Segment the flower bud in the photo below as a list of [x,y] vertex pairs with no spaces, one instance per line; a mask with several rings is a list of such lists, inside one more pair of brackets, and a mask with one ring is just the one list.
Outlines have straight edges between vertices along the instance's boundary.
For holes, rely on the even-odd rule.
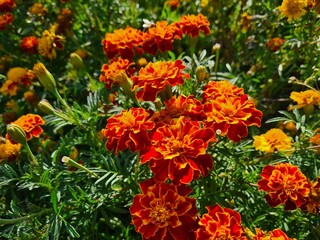
[[206,69],[204,66],[201,65],[197,67],[196,70],[196,76],[198,83],[199,83],[205,80],[207,74]]
[[212,48],[212,52],[219,51],[220,51],[221,45],[222,44],[217,43],[215,44],[214,44]]
[[7,127],[7,132],[10,137],[13,141],[24,145],[25,144],[27,143],[26,135],[24,131],[19,125],[13,124],[9,124]]
[[44,113],[49,115],[50,114],[54,114],[55,110],[51,104],[45,99],[42,99],[38,104],[38,108]]
[[85,66],[81,57],[76,53],[71,53],[70,56],[70,61],[74,69],[84,69],[85,67]]
[[39,62],[34,65],[33,70],[35,74],[38,78],[41,83],[44,87],[44,88],[53,93],[54,93],[57,91],[56,86],[56,82],[53,76],[52,75],[41,62]]

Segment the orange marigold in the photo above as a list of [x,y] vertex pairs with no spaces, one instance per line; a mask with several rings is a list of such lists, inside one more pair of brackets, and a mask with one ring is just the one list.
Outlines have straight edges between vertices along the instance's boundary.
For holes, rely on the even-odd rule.
[[11,160],[15,160],[20,151],[21,145],[22,144],[14,144],[12,143],[7,139],[0,137],[0,163],[6,160],[10,161]]
[[134,74],[135,69],[131,68],[131,66],[135,64],[126,59],[116,58],[118,59],[112,59],[109,64],[103,64],[101,71],[101,74],[99,78],[100,82],[104,82],[107,89],[111,89],[116,77],[119,73],[123,69],[129,77]]
[[180,118],[171,122],[170,125],[165,125],[158,128],[151,134],[151,145],[141,150],[140,155],[142,163],[150,162],[150,168],[154,174],[157,181],[164,181],[168,179],[172,180],[174,184],[188,184],[193,180],[198,179],[200,175],[207,176],[209,171],[213,168],[213,161],[210,155],[205,153],[210,142],[216,141],[214,131],[209,128],[201,128],[200,123],[188,121],[185,117],[180,117]]
[[312,137],[309,139],[310,143],[316,147],[317,153],[320,153],[320,133],[315,134],[313,137]]
[[60,36],[61,35],[56,35],[56,31],[57,25],[53,25],[49,30],[45,30],[42,34],[42,37],[39,39],[38,44],[38,51],[40,55],[46,57],[50,59],[55,59],[56,57],[56,49],[62,50],[64,49],[64,45],[63,44],[65,40],[64,37]]
[[58,26],[57,27],[56,33],[58,34],[62,34],[64,35],[68,33],[71,29],[72,23],[72,16],[73,14],[71,10],[63,8],[60,13],[57,17],[57,18],[56,22]]
[[186,197],[192,191],[189,186],[183,185],[178,186],[161,182],[156,182],[153,178],[140,183],[141,194],[137,194],[134,198],[130,211],[132,218],[132,222],[135,226],[137,232],[141,233],[143,239],[156,240],[162,239],[183,240],[191,239],[190,237],[197,224],[196,220],[198,212],[197,211],[194,198]]
[[133,90],[138,90],[136,94],[137,99],[144,101],[154,101],[156,98],[158,93],[164,90],[166,87],[175,86],[179,84],[183,84],[184,82],[183,78],[190,78],[189,74],[182,73],[182,71],[185,67],[181,60],[177,60],[173,62],[169,61],[167,62],[161,62],[161,61],[153,63],[152,62],[148,63],[146,67],[140,69],[138,76],[132,77],[133,85]]
[[293,92],[290,94],[290,98],[294,101],[298,103],[298,104],[290,108],[291,109],[295,108],[299,108],[311,106],[318,105],[320,104],[320,91],[312,90],[307,90],[305,91],[297,92]]
[[223,208],[217,204],[212,206],[207,206],[208,213],[203,215],[199,222],[199,228],[196,232],[196,239],[199,240],[208,239],[212,240],[217,239],[240,240],[247,240],[246,234],[241,224],[241,217],[239,213],[229,208]]
[[5,96],[8,95],[13,96],[17,95],[17,93],[20,89],[20,88],[19,84],[11,79],[7,79],[2,85],[0,89],[0,93]]
[[24,37],[21,42],[20,46],[21,50],[27,53],[37,53],[38,44],[38,40],[37,37],[33,36],[27,36],[29,37]]
[[278,206],[280,204],[285,204],[285,210],[292,210],[300,206],[306,202],[306,199],[309,195],[311,186],[308,180],[304,174],[299,170],[297,166],[292,165],[289,163],[281,163],[274,166],[268,165],[264,167],[261,174],[260,173],[261,178],[258,182],[259,190],[264,190],[267,194],[265,198],[269,205],[272,207]]
[[279,50],[282,45],[283,45],[285,41],[286,40],[278,37],[276,37],[271,39],[266,43],[266,47],[272,51],[274,52]]
[[255,234],[249,239],[256,240],[296,240],[293,238],[289,238],[282,230],[278,228],[268,232],[262,230],[258,228],[255,229]]
[[8,12],[7,13],[1,14],[0,17],[0,30],[5,30],[7,25],[13,22],[14,18],[13,14]]
[[266,133],[259,136],[254,136],[254,140],[253,145],[257,151],[258,150],[268,153],[271,153],[276,151],[281,151],[290,149],[292,145],[292,141],[290,137],[288,136],[280,129],[273,128],[266,132]]
[[200,31],[207,35],[210,33],[210,27],[209,29],[210,24],[206,17],[205,16],[201,14],[196,15],[190,14],[192,15],[188,15],[182,16],[178,22],[176,22],[176,24],[182,31],[185,34],[191,35],[191,37],[195,37],[199,35]]
[[0,12],[11,12],[13,8],[17,7],[16,6],[16,5],[14,0],[1,0],[0,3]]
[[153,129],[154,123],[149,119],[150,115],[145,109],[141,108],[132,108],[128,111],[124,110],[119,114],[107,120],[106,128],[101,131],[107,137],[106,148],[110,151],[114,151],[117,155],[118,151],[122,151],[128,148],[134,152],[146,146],[149,142],[148,131]]
[[298,19],[306,13],[306,10],[303,8],[306,8],[308,5],[308,1],[306,0],[283,0],[283,1],[280,7],[278,7],[282,14],[288,18],[288,21],[296,20]]
[[[43,133],[43,129],[40,126],[45,124],[45,122],[41,117],[41,116],[34,114],[28,114],[22,116],[12,123],[13,124],[15,124],[19,126],[25,131],[26,135],[27,141],[33,138],[33,137],[37,137],[38,138]],[[8,134],[6,137],[9,138]]]
[[154,27],[148,28],[148,29],[145,35],[142,45],[142,49],[147,53],[154,55],[156,55],[158,51],[165,52],[173,49],[172,41],[173,43],[174,39],[181,39],[182,35],[182,34],[181,30],[174,24],[170,24],[170,26],[167,21],[158,21]]
[[216,132],[223,136],[226,135],[231,140],[235,142],[239,142],[248,135],[248,126],[252,126],[254,125],[259,127],[261,124],[262,112],[256,109],[254,103],[248,99],[247,95],[244,95],[240,97],[230,97],[222,96],[218,97],[213,101],[204,103],[204,111],[206,115],[206,119],[205,121],[207,125],[212,127]]
[[112,33],[106,33],[105,37],[102,41],[103,46],[103,50],[107,57],[110,59],[114,58],[118,53],[122,58],[127,59],[132,59],[134,55],[134,49],[138,47],[142,44],[144,37],[144,33],[137,29],[128,26],[126,29],[120,29],[116,30]]
[[312,183],[311,184],[310,193],[309,195],[306,199],[306,203],[302,204],[300,208],[305,211],[315,214],[320,215],[320,177],[318,177],[316,181]]

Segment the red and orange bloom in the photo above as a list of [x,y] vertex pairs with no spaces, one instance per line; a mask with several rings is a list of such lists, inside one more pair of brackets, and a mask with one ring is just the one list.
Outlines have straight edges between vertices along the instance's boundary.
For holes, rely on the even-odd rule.
[[255,240],[296,240],[293,238],[289,238],[282,230],[278,228],[271,231],[265,232],[267,231],[262,231],[261,229],[257,228],[255,229],[255,233],[254,235],[251,231],[250,234],[250,239]]
[[130,211],[132,218],[132,222],[135,226],[137,232],[141,233],[143,239],[154,240],[162,239],[183,240],[191,239],[189,237],[197,225],[197,211],[194,198],[186,197],[192,191],[189,186],[183,185],[178,186],[161,182],[156,182],[153,178],[140,183],[140,188],[142,193],[135,196],[131,208],[130,206]]
[[306,198],[306,203],[305,203],[300,207],[301,209],[310,213],[316,214],[320,215],[320,177],[318,177],[316,181],[312,183],[311,184],[310,193],[307,199]]
[[246,94],[241,97],[228,97],[222,96],[217,98],[213,101],[204,103],[204,111],[206,115],[206,124],[214,129],[218,134],[223,136],[226,135],[231,140],[235,142],[239,142],[248,135],[248,126],[252,126],[254,125],[260,127],[261,124],[262,112],[256,109],[254,103],[248,99]]
[[292,145],[292,141],[290,137],[288,136],[280,129],[273,128],[268,131],[264,134],[258,136],[254,136],[254,140],[253,145],[257,151],[258,150],[268,153],[271,153],[276,151],[281,151],[290,149]]
[[[39,138],[42,133],[43,133],[43,130],[40,126],[45,124],[45,122],[41,117],[41,116],[34,114],[28,114],[22,116],[15,121],[10,124],[15,124],[19,126],[23,129],[26,134],[27,141],[31,140],[34,137]],[[5,137],[9,138],[8,135]]]
[[314,90],[305,90],[307,91],[297,92],[293,92],[290,94],[290,98],[298,104],[294,106],[290,108],[290,109],[306,107],[309,108],[313,108],[314,105],[320,105],[320,91]]
[[213,167],[213,161],[210,155],[205,153],[210,142],[216,142],[214,130],[207,128],[201,128],[200,123],[188,121],[185,117],[180,117],[179,119],[173,120],[170,124],[159,127],[151,134],[151,146],[145,148],[141,150],[140,155],[142,164],[149,162],[150,168],[154,174],[157,181],[164,181],[168,179],[172,180],[174,184],[187,184],[203,175],[205,177]]
[[145,101],[154,101],[156,98],[158,93],[162,91],[167,87],[175,86],[179,84],[184,84],[184,78],[190,78],[189,74],[182,73],[182,71],[185,67],[181,60],[177,60],[173,62],[170,61],[166,62],[160,62],[151,63],[153,62],[148,63],[146,67],[140,69],[138,76],[132,77],[133,85],[133,90],[137,90],[136,96],[138,100]]
[[167,0],[166,3],[166,4],[170,6],[171,10],[175,10],[176,8],[180,7],[180,0]]
[[148,29],[145,35],[144,40],[142,44],[142,49],[147,53],[154,55],[156,55],[158,51],[165,52],[173,49],[173,45],[172,44],[175,39],[181,39],[182,35],[182,34],[181,30],[174,24],[170,24],[170,26],[167,21],[158,21],[157,23],[156,21],[156,26],[149,28]]
[[24,37],[21,42],[20,46],[21,50],[27,53],[37,53],[38,49],[37,51],[38,45],[38,41],[37,37],[33,36],[27,36],[29,37]]
[[278,37],[276,37],[271,39],[266,43],[266,47],[272,51],[274,52],[279,50],[282,45],[283,45],[285,41],[286,40]]
[[16,5],[14,0],[1,0],[0,3],[0,12],[11,12],[13,9],[14,7],[15,9]]
[[137,29],[128,26],[126,29],[120,29],[116,30],[112,33],[106,33],[105,37],[102,41],[103,46],[103,50],[107,57],[110,59],[114,58],[115,56],[119,54],[123,59],[132,59],[134,55],[134,50],[142,44],[144,37],[144,33]]
[[154,123],[149,119],[150,115],[145,109],[141,108],[132,108],[128,111],[124,110],[119,114],[115,116],[108,119],[107,122],[106,128],[101,131],[107,138],[106,147],[109,151],[113,151],[118,155],[118,151],[122,151],[128,148],[134,152],[146,146],[149,142],[148,132],[154,128]]
[[22,144],[14,144],[10,142],[11,141],[5,138],[1,137],[0,138],[0,163],[4,161],[5,160],[9,161],[11,160],[15,160],[20,151],[21,145]]
[[7,25],[13,22],[14,18],[13,14],[8,12],[7,13],[1,14],[0,15],[0,30],[5,30]]
[[115,81],[116,76],[118,75],[121,70],[124,70],[129,77],[134,74],[135,69],[131,68],[131,67],[134,63],[126,59],[116,58],[118,59],[112,59],[109,64],[103,64],[101,71],[101,74],[99,79],[100,81],[105,83],[106,88],[110,90],[112,87],[112,85]]
[[215,205],[206,207],[209,212],[203,215],[199,222],[199,227],[196,233],[196,239],[199,240],[207,239],[210,240],[218,239],[239,240],[247,240],[246,234],[241,224],[241,217],[239,213],[229,208],[223,208],[217,204]]
[[42,37],[39,39],[38,44],[38,51],[40,55],[46,57],[50,59],[55,59],[57,54],[56,52],[57,48],[59,50],[63,50],[64,48],[64,44],[65,38],[59,35],[56,35],[56,29],[59,25],[53,25],[49,30],[45,30],[42,34]]
[[281,163],[274,166],[268,165],[264,167],[261,174],[260,173],[261,178],[258,182],[259,190],[264,190],[267,194],[265,198],[269,205],[272,207],[278,206],[280,204],[285,204],[285,210],[292,210],[306,203],[306,199],[309,195],[311,186],[308,179],[306,177],[298,168],[297,166],[292,165],[289,163]]
[[244,95],[245,95],[243,88],[240,88],[234,85],[228,81],[226,80],[222,80],[224,81],[211,81],[203,88],[203,92],[202,97],[204,102],[216,99],[216,98],[221,96],[232,97],[240,97]]
[[210,27],[209,29],[210,24],[206,17],[205,16],[201,14],[195,15],[191,14],[193,15],[186,15],[181,17],[181,19],[175,24],[181,29],[184,34],[187,34],[191,36],[191,37],[195,37],[199,35],[200,32],[202,32],[206,35],[208,35],[210,32]]

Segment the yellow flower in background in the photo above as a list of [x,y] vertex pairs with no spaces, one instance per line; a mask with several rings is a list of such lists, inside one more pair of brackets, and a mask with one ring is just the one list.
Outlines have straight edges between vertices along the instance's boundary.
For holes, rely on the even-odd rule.
[[47,14],[48,12],[48,11],[42,4],[37,2],[38,3],[35,3],[30,7],[28,11],[29,13],[30,14],[39,16],[43,16]]
[[287,150],[291,148],[292,144],[291,138],[286,135],[283,131],[279,129],[274,128],[263,134],[258,136],[254,136],[254,140],[253,145],[257,151],[258,150],[268,153],[271,153],[277,151],[275,150],[280,151]]
[[315,134],[313,137],[312,136],[309,140],[310,142],[313,146],[317,147],[316,149],[317,153],[320,153],[320,133]]
[[14,160],[18,154],[20,150],[21,146],[21,144],[12,144],[8,139],[1,137],[0,138],[0,163],[5,160]]
[[7,79],[2,85],[0,88],[0,93],[5,96],[8,95],[13,96],[17,95],[17,93],[20,89],[20,88],[19,84],[11,79]]
[[42,34],[42,36],[39,40],[38,49],[39,54],[50,59],[55,59],[56,57],[56,49],[58,49],[63,50],[64,46],[63,44],[65,40],[64,37],[55,34],[55,33],[57,26],[58,25],[53,25],[49,30],[45,30]]
[[295,108],[300,108],[304,107],[306,109],[310,109],[311,111],[312,112],[314,105],[319,105],[320,103],[320,91],[314,90],[306,90],[308,91],[296,92],[292,92],[290,96],[290,97],[293,101],[297,102],[297,105],[290,107],[289,110],[291,110]]
[[278,9],[280,10],[282,14],[288,18],[288,21],[296,20],[298,19],[306,13],[306,11],[304,8],[308,6],[308,1],[306,0],[283,0],[282,4],[281,5]]

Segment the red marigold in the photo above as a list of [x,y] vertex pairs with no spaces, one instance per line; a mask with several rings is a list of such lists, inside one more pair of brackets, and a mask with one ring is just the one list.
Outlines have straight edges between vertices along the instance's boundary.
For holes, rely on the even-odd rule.
[[162,52],[168,51],[173,49],[172,41],[173,43],[174,39],[181,39],[182,35],[182,33],[180,29],[174,24],[170,24],[169,26],[167,21],[158,21],[154,27],[148,28],[147,32],[146,32],[144,40],[142,44],[142,49],[147,53],[154,55],[156,55],[159,49]]
[[256,234],[249,239],[258,240],[294,240],[293,238],[289,238],[282,230],[278,228],[268,232],[262,231],[261,229],[257,228],[255,230]]
[[285,210],[292,210],[300,206],[306,202],[306,198],[309,196],[310,190],[310,184],[308,180],[304,174],[299,170],[297,166],[292,165],[289,163],[281,163],[274,166],[268,165],[264,167],[261,174],[260,173],[261,179],[258,181],[259,189],[264,191],[268,194],[264,197],[271,207],[277,206],[280,204],[285,204]]
[[21,42],[20,46],[21,50],[27,53],[37,53],[38,41],[37,37],[33,36],[27,36],[29,37],[24,37]]
[[[26,135],[27,141],[33,138],[33,137],[37,137],[38,138],[42,134],[43,130],[40,126],[45,124],[45,122],[41,117],[41,116],[34,114],[28,114],[20,117],[20,118],[13,122],[11,123],[14,124],[18,125],[25,131]],[[5,136],[9,139],[9,135]]]
[[151,145],[141,150],[140,154],[142,163],[150,162],[150,168],[155,175],[156,180],[163,181],[170,178],[174,184],[188,184],[193,180],[199,178],[201,173],[204,177],[208,175],[208,171],[212,169],[213,165],[213,161],[210,155],[205,153],[210,142],[216,141],[213,130],[208,128],[201,128],[200,123],[188,121],[185,117],[180,117],[180,118],[171,122],[170,125],[165,125],[156,129],[151,135]]
[[13,8],[17,7],[16,6],[16,5],[14,0],[1,0],[0,3],[0,12],[11,12]]
[[140,149],[145,146],[149,143],[148,130],[153,129],[154,123],[149,120],[149,113],[145,109],[141,108],[132,108],[128,111],[124,110],[119,114],[115,116],[108,119],[107,122],[106,128],[101,131],[107,137],[106,148],[110,151],[114,151],[116,155],[120,149],[121,152],[127,148],[134,152]]
[[135,226],[137,232],[141,233],[143,239],[156,240],[162,239],[183,240],[191,239],[190,235],[196,226],[197,209],[195,204],[196,202],[194,198],[186,197],[192,191],[189,186],[183,185],[178,186],[161,182],[156,182],[153,178],[140,183],[140,188],[143,194],[139,194],[134,197],[132,205],[130,208],[130,212],[132,216],[132,222]]
[[302,205],[300,208],[303,210],[311,213],[320,215],[320,177],[318,177],[316,181],[312,183],[311,184],[310,192],[309,195],[306,200],[306,203],[302,204]]
[[207,125],[210,126],[221,135],[227,135],[228,138],[233,141],[236,142],[240,141],[248,135],[248,127],[253,125],[260,126],[261,124],[262,112],[256,109],[254,103],[248,100],[247,95],[243,95],[242,97],[228,97],[222,96],[217,98],[213,101],[204,103],[204,112],[206,113],[207,119],[205,120]]
[[102,41],[104,53],[106,54],[109,59],[114,58],[118,53],[122,58],[127,59],[132,59],[134,55],[134,48],[140,46],[144,38],[144,33],[138,30],[128,26],[126,29],[120,29],[116,30],[112,33],[106,33],[105,37]]
[[13,14],[11,13],[3,13],[5,14],[1,14],[0,17],[0,30],[5,30],[7,25],[13,22],[14,18]]
[[209,213],[204,214],[202,218],[200,219],[199,224],[199,228],[196,232],[196,239],[200,240],[207,239],[213,240],[216,239],[240,240],[240,239],[244,240],[247,239],[245,232],[241,224],[241,217],[239,213],[231,209],[227,208],[223,208],[217,204],[215,205],[206,207]]
[[269,40],[266,44],[266,47],[272,51],[274,52],[279,50],[282,45],[283,45],[285,41],[286,40],[281,38],[275,37],[277,38],[273,38]]
[[201,14],[195,15],[191,14],[193,15],[186,15],[181,17],[181,18],[176,24],[182,31],[185,34],[192,35],[190,36],[195,37],[199,35],[200,31],[204,32],[205,35],[208,35],[210,32],[210,27],[209,29],[210,24],[206,17],[205,16]]
[[158,93],[162,91],[168,86],[174,86],[179,84],[183,84],[184,82],[183,78],[190,78],[189,74],[183,74],[182,71],[185,67],[181,60],[177,60],[173,62],[170,61],[166,62],[157,62],[153,63],[151,62],[145,67],[140,69],[138,76],[132,77],[133,85],[133,90],[139,89],[136,94],[137,99],[145,101],[154,101]]
[[109,64],[103,64],[101,71],[100,79],[99,77],[100,82],[104,82],[107,89],[111,89],[112,85],[114,82],[115,78],[119,72],[119,71],[124,70],[129,77],[134,73],[135,69],[131,68],[130,68],[134,63],[126,59],[116,58],[118,59],[112,59]]

